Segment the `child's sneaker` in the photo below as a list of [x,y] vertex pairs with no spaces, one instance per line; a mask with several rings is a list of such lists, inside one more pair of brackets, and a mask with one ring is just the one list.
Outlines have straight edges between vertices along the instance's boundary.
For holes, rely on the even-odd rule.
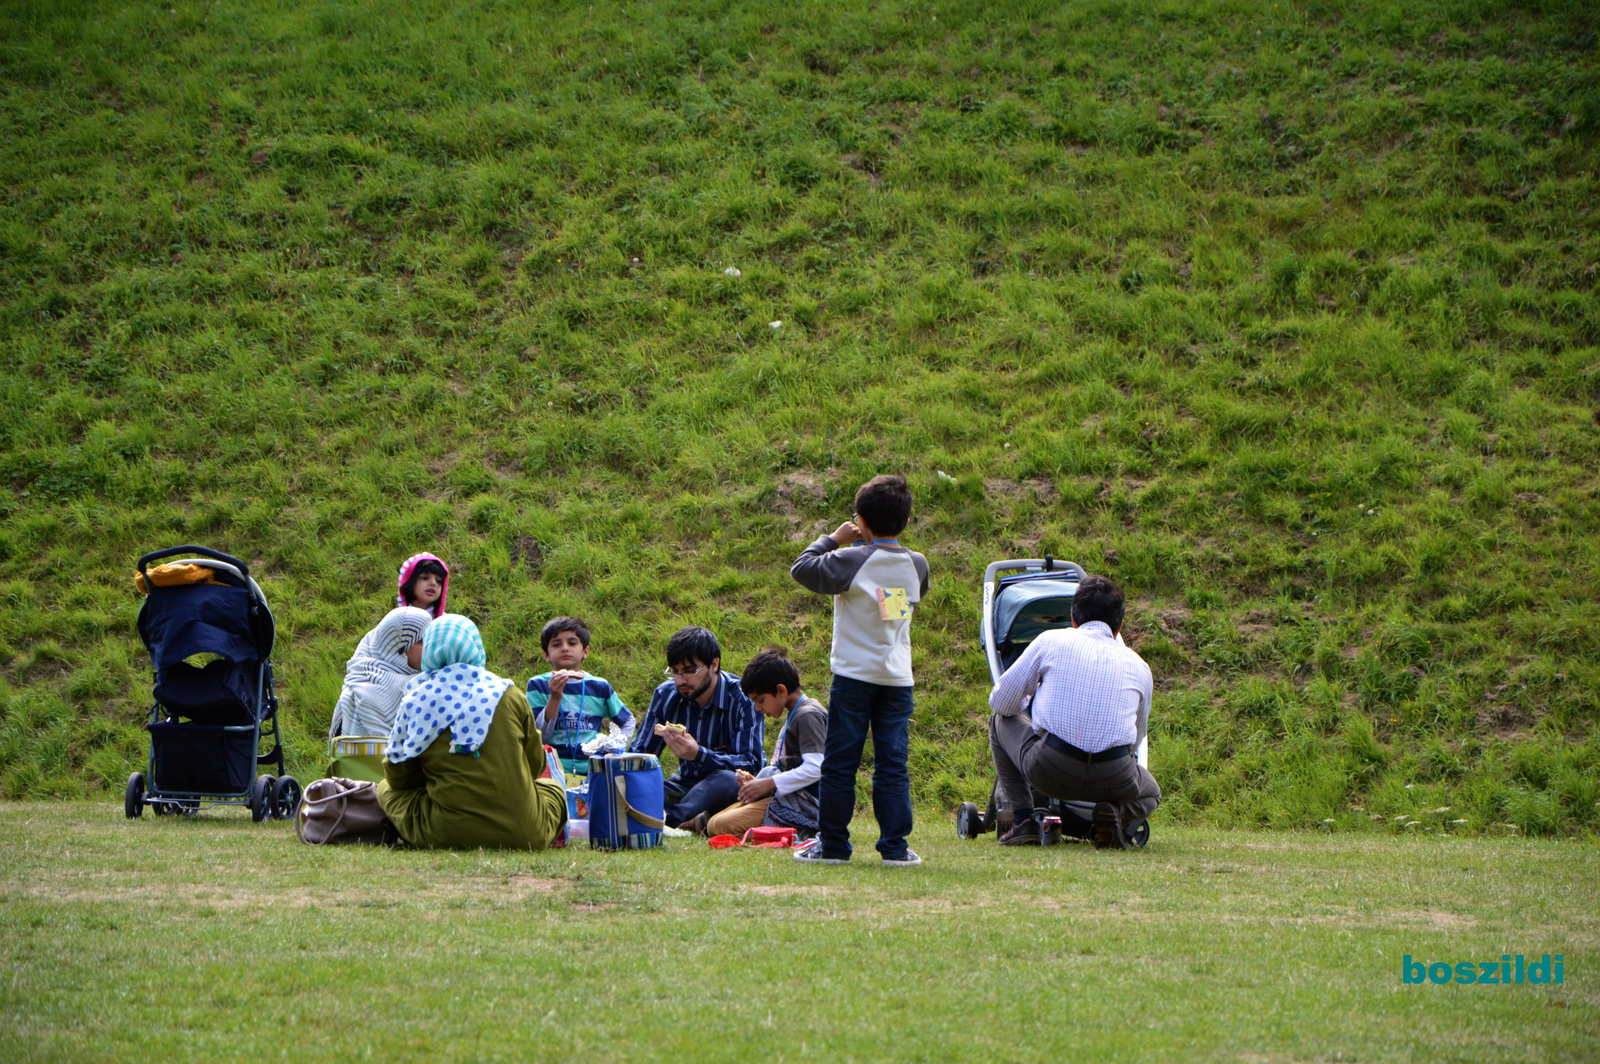
[[831,858],[823,856],[820,841],[813,839],[797,849],[793,856],[794,860],[803,864],[826,865],[843,865],[848,863],[849,858]]
[[912,867],[922,865],[922,860],[915,852],[908,849],[903,855],[897,858],[883,857],[883,867]]

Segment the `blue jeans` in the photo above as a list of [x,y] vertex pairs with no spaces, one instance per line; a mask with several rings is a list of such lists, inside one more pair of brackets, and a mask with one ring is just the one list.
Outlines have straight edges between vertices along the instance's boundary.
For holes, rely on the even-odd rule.
[[703,812],[715,814],[737,801],[739,785],[734,772],[730,770],[716,770],[692,785],[686,786],[682,780],[675,776],[664,781],[664,794],[667,805],[663,812],[668,827],[676,827]]
[[898,859],[907,853],[906,839],[913,827],[908,768],[908,731],[913,709],[913,688],[880,685],[835,675],[830,689],[827,730],[820,784],[818,831],[823,857],[847,858],[852,854],[848,826],[854,812],[856,777],[869,728],[875,745],[872,798],[880,833],[876,848],[885,858]]

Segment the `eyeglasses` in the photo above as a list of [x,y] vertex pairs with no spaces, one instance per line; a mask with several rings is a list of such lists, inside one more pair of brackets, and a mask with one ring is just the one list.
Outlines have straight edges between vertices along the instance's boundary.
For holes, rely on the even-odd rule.
[[675,667],[670,667],[663,670],[663,676],[670,678],[688,678],[696,675],[708,667],[702,664],[692,669],[682,669]]

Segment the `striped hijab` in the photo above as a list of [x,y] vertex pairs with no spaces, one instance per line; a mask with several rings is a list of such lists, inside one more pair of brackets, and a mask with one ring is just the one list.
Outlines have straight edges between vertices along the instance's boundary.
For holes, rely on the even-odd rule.
[[330,735],[383,735],[389,732],[408,680],[416,675],[405,657],[409,648],[421,640],[433,617],[426,611],[406,605],[392,610],[362,639],[346,666],[346,675],[330,728]]
[[498,701],[513,682],[487,671],[485,647],[475,623],[462,615],[444,614],[429,624],[423,642],[422,671],[407,684],[390,736],[387,759],[397,764],[422,754],[447,727],[453,736],[452,752],[476,755],[486,736]]

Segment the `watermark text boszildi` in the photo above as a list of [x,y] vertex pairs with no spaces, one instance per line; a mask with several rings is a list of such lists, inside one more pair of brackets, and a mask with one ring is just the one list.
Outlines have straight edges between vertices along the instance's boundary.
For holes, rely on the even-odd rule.
[[1560,984],[1564,982],[1563,955],[1545,955],[1529,964],[1523,955],[1503,955],[1498,961],[1482,962],[1465,961],[1458,963],[1439,962],[1428,964],[1414,960],[1408,954],[1403,956],[1401,975],[1404,984],[1419,984],[1423,983],[1477,985]]

